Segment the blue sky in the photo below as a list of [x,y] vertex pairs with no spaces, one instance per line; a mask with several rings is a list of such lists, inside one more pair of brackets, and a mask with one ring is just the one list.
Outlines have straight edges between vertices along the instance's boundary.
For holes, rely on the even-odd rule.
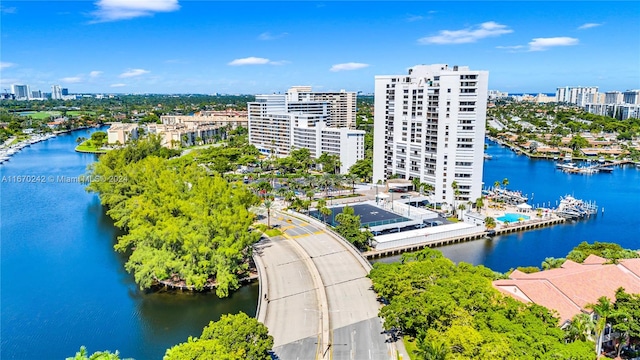
[[489,88],[512,92],[554,92],[557,86],[599,86],[601,91],[635,89],[640,87],[640,2],[550,1],[527,2],[517,1],[466,2],[302,1],[281,2],[152,0],[42,1],[3,1],[1,5],[0,84],[2,91],[13,83],[29,84],[32,90],[50,91],[51,85],[58,84],[72,92],[119,93],[279,93],[294,85],[311,85],[317,90],[373,91],[375,75],[406,73],[408,67],[418,64],[445,63],[489,71]]

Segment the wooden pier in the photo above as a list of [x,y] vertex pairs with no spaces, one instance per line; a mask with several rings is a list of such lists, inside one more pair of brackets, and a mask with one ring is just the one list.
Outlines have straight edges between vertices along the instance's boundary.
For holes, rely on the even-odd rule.
[[364,252],[363,255],[367,260],[397,255],[407,252],[412,252],[421,250],[428,247],[433,248],[482,239],[488,239],[492,236],[496,236],[516,232],[536,229],[549,226],[565,223],[566,219],[558,217],[548,219],[534,220],[521,223],[511,224],[509,226],[498,229],[486,231],[479,233],[454,237],[416,244],[382,250],[376,250]]

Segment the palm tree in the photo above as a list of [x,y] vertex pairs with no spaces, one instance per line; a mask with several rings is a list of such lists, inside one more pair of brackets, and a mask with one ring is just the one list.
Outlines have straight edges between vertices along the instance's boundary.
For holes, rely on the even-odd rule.
[[449,352],[449,349],[443,341],[433,340],[427,340],[425,335],[418,335],[417,342],[417,348],[415,352],[418,357],[425,360],[444,360]]
[[268,228],[271,228],[270,221],[270,213],[273,203],[269,200],[265,200],[263,204],[267,211]]
[[475,204],[479,214],[481,211],[484,205],[483,199],[482,195],[481,197],[477,198]]
[[336,181],[335,177],[331,174],[325,173],[319,180],[319,185],[323,187],[324,187],[325,193],[325,197],[329,196],[330,189],[331,187],[336,185]]
[[425,183],[422,183],[421,186],[424,191],[428,194],[429,194],[435,190],[435,189],[434,185]]
[[453,181],[451,184],[451,186],[454,191],[454,200],[453,204],[454,210],[454,214],[456,211],[457,201],[460,194],[459,187],[457,181]]
[[496,180],[494,183],[494,188],[500,188],[501,183],[499,182],[501,181]]
[[595,328],[596,336],[596,355],[599,355],[601,352],[604,335],[604,331],[607,323],[607,319],[610,315],[613,310],[613,307],[610,300],[605,296],[599,297],[597,303],[593,304],[588,304],[584,307],[593,311],[598,317]]
[[504,187],[506,191],[506,188],[509,183],[509,182],[508,178],[504,178],[502,181],[502,184]]
[[493,217],[486,217],[484,221],[487,229],[491,229],[495,228],[496,225],[495,220]]
[[359,180],[358,176],[352,173],[350,173],[345,176],[345,180],[346,180],[350,182],[352,186],[352,194],[355,195],[355,183],[358,179]]
[[295,192],[292,190],[286,190],[283,195],[285,201],[288,202],[288,206],[291,206],[293,203],[295,199],[297,199]]
[[589,315],[584,313],[581,313],[574,316],[566,330],[567,338],[571,341],[588,341],[593,340],[592,335],[595,325],[592,319]]
[[418,191],[421,195],[421,186],[422,184],[420,178],[416,177],[415,177],[411,179],[414,190],[414,191]]

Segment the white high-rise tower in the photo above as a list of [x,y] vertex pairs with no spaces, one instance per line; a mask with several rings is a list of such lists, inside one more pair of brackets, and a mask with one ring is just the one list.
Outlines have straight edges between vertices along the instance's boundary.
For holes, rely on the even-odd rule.
[[[488,86],[488,72],[471,70],[467,67],[438,64],[434,65],[418,65],[410,68],[407,75],[387,75],[375,77],[374,153],[373,158],[373,182],[388,180],[393,175],[406,179],[419,178],[421,182],[432,185],[434,189],[434,201],[447,203],[451,205],[475,200],[481,196],[483,168],[484,142]],[[451,183],[455,181],[459,187],[457,197]]]

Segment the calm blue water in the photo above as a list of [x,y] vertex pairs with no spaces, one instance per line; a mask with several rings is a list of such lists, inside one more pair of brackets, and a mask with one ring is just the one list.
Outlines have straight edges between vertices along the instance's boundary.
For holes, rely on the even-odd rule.
[[85,129],[33,145],[12,157],[10,161],[0,166],[0,179],[6,178],[0,185],[0,243],[1,249],[0,274],[1,337],[0,359],[63,359],[74,354],[84,344],[91,353],[100,350],[119,350],[122,356],[140,359],[161,359],[167,347],[186,340],[189,335],[199,336],[204,326],[211,320],[217,320],[221,314],[243,311],[250,315],[255,315],[258,294],[256,284],[245,286],[230,299],[219,299],[213,294],[162,293],[148,294],[139,291],[131,276],[123,270],[124,258],[113,250],[117,230],[105,214],[96,195],[87,193],[80,183],[9,183],[9,177],[22,175],[74,177],[84,173],[87,165],[95,161],[95,155],[74,153],[75,139],[80,136],[89,137]]
[[493,158],[484,162],[484,180],[486,186],[491,186],[496,180],[509,179],[508,189],[519,190],[534,197],[529,203],[555,206],[560,197],[569,194],[579,199],[595,201],[600,208],[604,207],[605,212],[584,221],[502,236],[486,241],[482,240],[439,248],[447,257],[455,261],[463,261],[475,264],[483,264],[497,271],[503,272],[518,266],[539,266],[546,257],[564,257],[574,247],[582,241],[616,242],[625,248],[640,249],[640,170],[633,166],[617,167],[612,174],[599,174],[587,175],[567,174],[555,169],[554,162],[549,160],[531,160],[523,155],[517,155],[510,150],[490,142],[487,151]]

